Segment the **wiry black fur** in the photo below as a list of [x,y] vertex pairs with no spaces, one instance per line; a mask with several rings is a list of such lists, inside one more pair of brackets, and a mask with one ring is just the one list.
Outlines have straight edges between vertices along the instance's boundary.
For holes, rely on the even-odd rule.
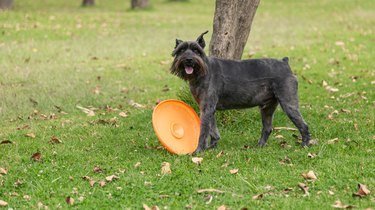
[[[171,73],[189,82],[191,92],[200,107],[201,131],[199,139],[199,144],[196,152],[202,151],[216,146],[220,136],[219,132],[216,125],[215,114],[216,110],[247,108],[259,106],[262,118],[263,125],[261,138],[258,143],[259,146],[264,146],[272,130],[272,122],[273,114],[279,104],[290,119],[299,130],[303,138],[302,146],[309,146],[310,134],[308,128],[299,111],[298,94],[297,95],[298,85],[297,79],[293,74],[288,63],[288,58],[286,57],[281,60],[273,59],[269,58],[244,60],[239,61],[235,60],[229,60],[206,56],[204,52],[205,43],[203,36],[206,32],[199,36],[196,41],[183,41],[176,39],[176,45],[172,54],[175,58],[171,67]],[[186,74],[185,69],[191,66],[194,70],[192,74]],[[209,145],[207,141],[208,135],[212,137]]]

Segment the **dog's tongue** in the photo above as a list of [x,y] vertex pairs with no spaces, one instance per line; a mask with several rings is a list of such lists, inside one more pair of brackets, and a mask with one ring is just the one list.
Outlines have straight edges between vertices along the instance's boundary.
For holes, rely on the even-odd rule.
[[185,70],[186,74],[192,74],[194,69],[191,67],[185,67]]

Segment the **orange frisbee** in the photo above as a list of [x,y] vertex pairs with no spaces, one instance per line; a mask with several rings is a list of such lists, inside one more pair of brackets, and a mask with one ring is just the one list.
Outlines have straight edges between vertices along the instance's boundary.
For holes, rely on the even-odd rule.
[[188,105],[181,101],[177,100],[166,100],[159,103],[154,109],[152,117],[152,122],[154,130],[158,138],[161,143],[169,152],[177,154],[189,154],[194,152],[198,146],[198,143],[200,131],[200,120],[198,116],[193,109]]

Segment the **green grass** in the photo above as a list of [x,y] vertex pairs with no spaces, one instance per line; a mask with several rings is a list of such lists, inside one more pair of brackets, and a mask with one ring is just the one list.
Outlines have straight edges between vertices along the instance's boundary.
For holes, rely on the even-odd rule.
[[[261,1],[243,57],[255,52],[255,57],[289,57],[292,68],[299,79],[299,94],[302,114],[309,125],[312,135],[320,143],[309,148],[301,148],[293,135],[298,133],[285,130],[271,134],[267,148],[259,148],[255,146],[260,135],[261,123],[257,108],[220,114],[218,125],[222,138],[218,148],[197,155],[204,158],[201,165],[194,164],[189,155],[178,156],[161,149],[151,125],[152,108],[158,100],[175,98],[187,85],[169,73],[170,54],[176,38],[193,40],[206,29],[212,30],[214,2],[193,0],[182,2],[153,0],[150,8],[145,11],[129,11],[130,3],[118,0],[109,2],[99,1],[94,8],[80,8],[80,2],[70,1],[15,1],[14,11],[0,12],[0,141],[9,140],[15,144],[0,144],[0,167],[8,169],[8,174],[0,176],[0,200],[8,202],[8,208],[19,209],[38,208],[38,202],[51,208],[102,209],[141,209],[143,204],[164,209],[184,209],[188,204],[194,209],[217,209],[221,204],[231,209],[331,209],[336,200],[362,208],[374,207],[375,178],[374,95],[375,66],[373,61],[375,49],[374,41],[375,7],[371,0],[275,1]],[[120,178],[101,188],[97,183],[92,187],[80,177],[88,176],[99,182],[109,175],[116,175]],[[274,127],[294,127],[279,108],[274,118]],[[372,194],[362,198],[352,197],[359,183],[367,185]],[[301,174],[311,170],[318,175],[316,182],[305,181]],[[95,116],[89,117],[76,106],[95,107]],[[164,161],[171,164],[172,174],[161,175],[161,165]],[[309,185],[310,196],[305,196],[298,186],[299,181]],[[197,189],[214,188],[225,192],[197,193]],[[340,91],[328,92],[322,85],[323,80]],[[32,161],[31,156],[38,151],[42,153],[42,161]],[[70,207],[64,202],[67,195],[75,199],[74,205]],[[53,135],[62,140],[61,144],[48,144]],[[131,99],[145,108],[135,108],[129,105]],[[253,200],[252,196],[265,193],[263,199]],[[95,165],[105,170],[101,173],[93,172]],[[121,111],[128,112],[128,117],[118,116]],[[329,140],[339,138],[337,143],[329,145]],[[239,169],[238,174],[230,174],[230,169]],[[44,115],[54,115],[53,119],[42,119]],[[308,158],[308,153],[315,153],[318,157]],[[285,164],[279,163],[287,157],[291,160]],[[293,188],[287,195],[282,191],[287,188]],[[23,199],[24,195],[30,195],[30,202]],[[338,109],[331,120],[327,116]],[[209,194],[214,198],[210,201],[205,200]],[[31,133],[35,134],[35,138],[25,137]],[[290,146],[281,147],[283,140]],[[225,151],[222,156],[216,157],[220,151]],[[109,120],[115,117],[117,121],[113,123]],[[18,179],[22,185],[15,185]]]

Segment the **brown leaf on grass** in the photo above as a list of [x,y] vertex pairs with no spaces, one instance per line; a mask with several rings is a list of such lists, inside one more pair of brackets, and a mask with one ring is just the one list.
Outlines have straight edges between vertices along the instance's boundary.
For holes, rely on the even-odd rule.
[[352,112],[348,109],[345,109],[344,108],[340,109],[341,112],[346,113],[350,113]]
[[148,205],[144,204],[143,205],[143,209],[146,210],[152,210]]
[[12,141],[8,140],[4,140],[0,142],[0,144],[14,144]]
[[128,116],[128,112],[121,112],[120,111],[119,116],[123,117],[127,117]]
[[293,191],[293,188],[285,188],[283,191],[284,194],[288,194],[289,192]]
[[104,179],[108,182],[111,182],[115,180],[119,179],[119,177],[115,175],[110,175],[112,176],[108,176]]
[[212,202],[213,198],[213,196],[209,194],[210,195],[207,195],[204,199],[206,204],[210,204]]
[[335,144],[339,142],[339,139],[337,138],[333,138],[335,139],[328,140],[327,143],[328,144]]
[[224,153],[225,152],[221,151],[216,155],[216,158],[218,158],[224,155]]
[[8,205],[8,203],[2,200],[0,200],[0,207],[4,207]]
[[37,136],[33,133],[29,133],[24,135],[27,137],[34,138]]
[[42,153],[38,152],[34,153],[31,157],[31,159],[33,159],[35,161],[41,161],[42,157]]
[[298,183],[298,186],[301,187],[299,188],[303,190],[304,194],[304,196],[308,196],[309,194],[308,189],[309,191],[309,188],[306,184],[302,183]]
[[98,173],[102,173],[103,172],[103,168],[102,170],[99,166],[95,166],[93,169],[93,172]]
[[214,192],[219,193],[223,193],[225,192],[217,189],[209,188],[207,189],[201,189],[197,190],[197,193]]
[[332,207],[342,209],[349,209],[356,208],[356,206],[352,205],[348,205],[344,204],[340,201],[338,201],[340,200],[336,201],[334,205],[332,205]]
[[69,196],[65,198],[66,203],[69,205],[73,205],[74,203],[74,199],[71,197]]
[[317,179],[317,177],[313,171],[309,171],[308,173],[304,173],[300,174],[306,179],[311,180],[313,181]]
[[47,143],[54,144],[59,144],[63,142],[55,136],[54,136],[52,137],[51,137],[50,141]]
[[24,195],[23,197],[25,201],[29,202],[31,200],[31,196],[27,195]]
[[99,180],[99,185],[100,187],[104,187],[106,185],[106,181],[102,180],[100,182]]
[[204,158],[198,157],[193,157],[192,160],[192,162],[198,165],[200,165],[202,163],[203,159]]
[[171,167],[170,163],[166,162],[163,162],[161,166],[161,173],[164,174],[171,174],[171,172],[170,165]]
[[5,168],[0,167],[0,174],[2,175],[6,175],[8,172],[9,171]]
[[146,106],[135,102],[134,100],[130,100],[128,103],[129,105],[135,108],[143,108]]
[[15,188],[16,187],[17,188],[21,186],[23,183],[21,180],[17,179],[15,183],[13,184]]
[[229,172],[232,174],[237,174],[239,170],[240,169],[231,169]]
[[366,196],[370,194],[370,192],[367,188],[367,186],[362,184],[358,184],[358,191],[355,193],[353,193],[353,196],[361,197],[361,198]]
[[282,165],[291,165],[289,166],[293,165],[292,160],[288,157],[286,157],[278,162]]
[[306,155],[310,158],[314,158],[318,156],[316,153],[309,153]]
[[285,139],[284,136],[279,134],[280,135],[276,135],[275,138],[278,139]]
[[185,208],[188,209],[192,209],[193,207],[193,205],[192,204],[189,204],[185,205]]
[[98,86],[96,86],[93,91],[95,93],[93,94],[99,95],[100,93],[100,87]]
[[273,129],[277,131],[280,130],[295,131],[299,130],[298,129],[289,127],[274,127]]
[[69,176],[69,180],[72,181],[74,180],[74,177],[73,176]]
[[90,180],[92,179],[88,176],[82,176],[81,178],[84,180]]
[[90,182],[89,183],[92,188],[96,182],[96,181],[92,179],[88,181]]
[[328,117],[326,117],[330,120],[333,120],[334,119],[334,115],[338,115],[340,113],[336,110],[335,110],[329,114],[328,113]]
[[345,43],[342,41],[339,40],[335,42],[335,45],[341,47],[345,46]]
[[286,141],[281,141],[280,144],[281,147],[285,149],[287,149],[291,148],[291,144],[290,146]]
[[259,200],[263,198],[264,196],[264,194],[262,193],[260,194],[259,194],[252,196],[252,199],[255,200]]
[[22,130],[31,128],[31,126],[26,124],[26,125],[21,126],[16,128],[18,130]]
[[332,192],[334,191],[328,190],[328,194],[330,195],[334,195],[336,193]]
[[229,208],[228,208],[224,205],[222,205],[218,207],[217,210],[229,210]]
[[161,60],[160,63],[162,65],[168,65],[170,62],[170,60]]
[[87,116],[95,116],[95,112],[93,110],[83,107],[82,107],[78,105],[75,106],[83,112],[87,114]]
[[138,162],[134,164],[134,168],[138,168],[141,164],[141,162]]

